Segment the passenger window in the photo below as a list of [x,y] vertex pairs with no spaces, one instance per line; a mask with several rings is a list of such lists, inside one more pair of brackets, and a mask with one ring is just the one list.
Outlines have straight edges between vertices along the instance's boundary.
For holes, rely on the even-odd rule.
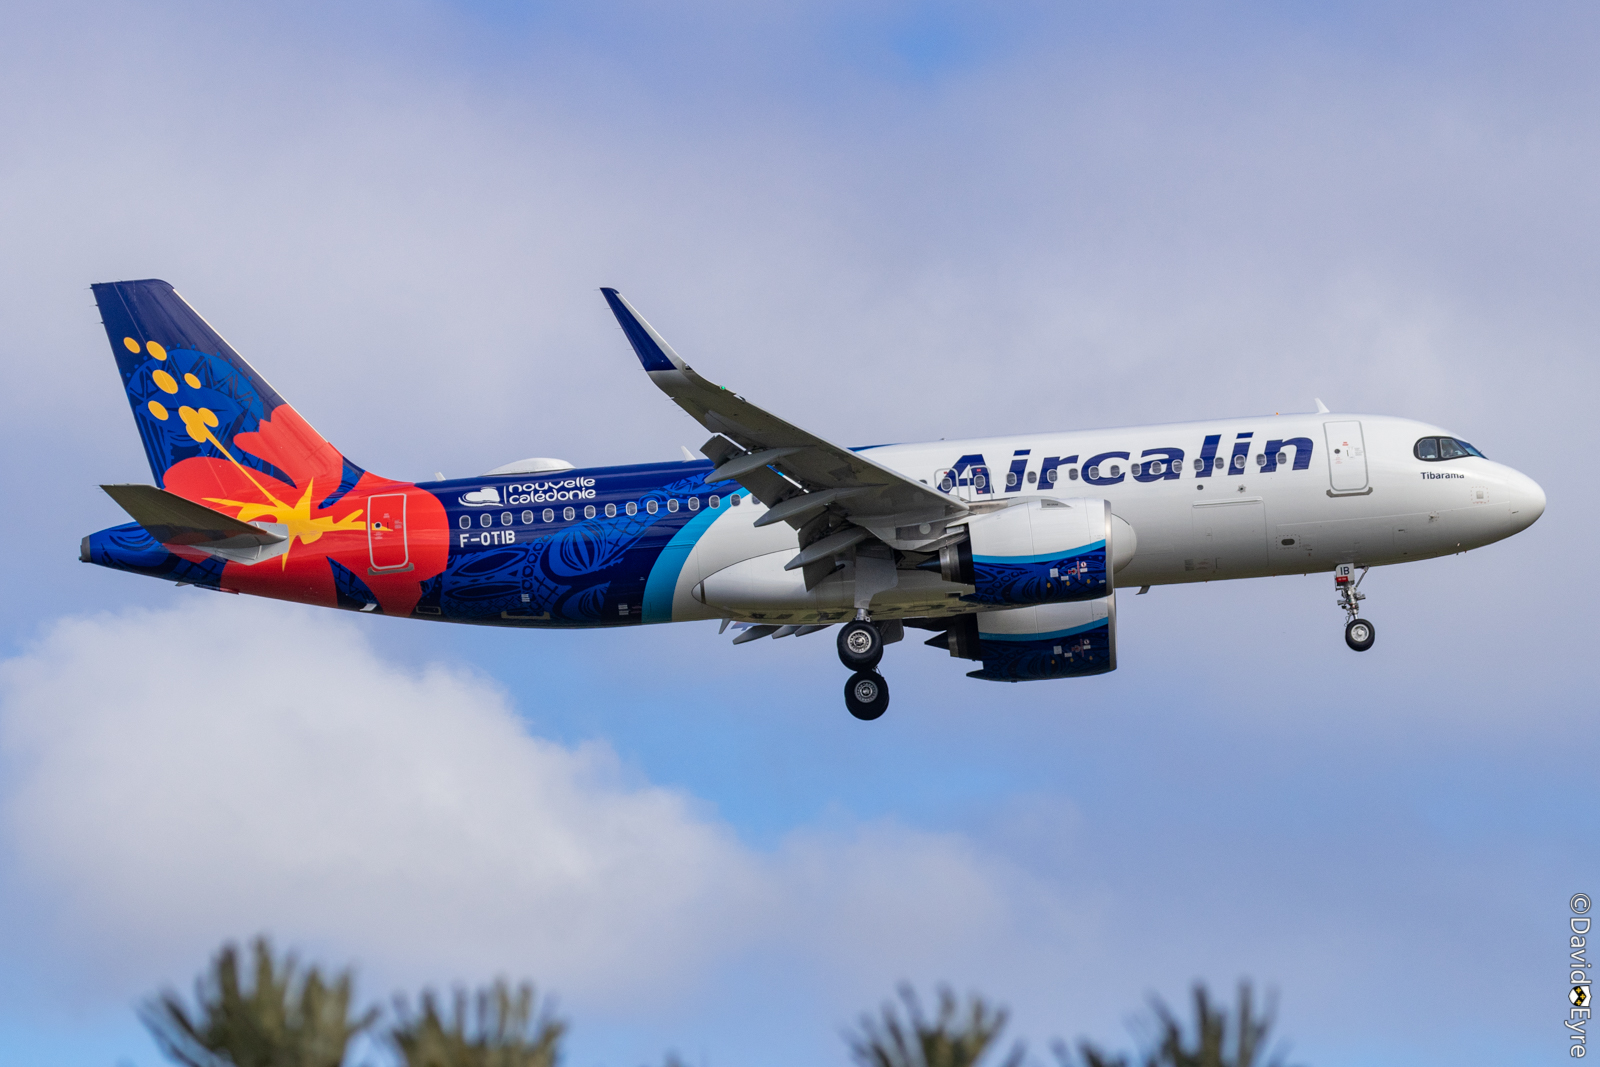
[[742,502],[742,497],[736,494],[729,499],[732,506],[740,506]]
[[1068,476],[1069,480],[1078,480],[1079,474],[1078,469],[1074,467],[1068,470]]
[[511,525],[513,521],[513,515],[509,512],[504,512],[501,516],[501,524],[505,526]]
[[1027,474],[1027,480],[1029,484],[1034,484],[1037,480],[1037,473],[1033,471],[1029,471]]
[[593,519],[596,514],[596,508],[592,505],[586,505],[584,509],[584,515],[586,519]]
[[1050,484],[1054,484],[1058,481],[1059,475],[1059,469],[1053,468],[1047,473],[1047,480]]
[[709,498],[709,503],[711,508],[716,509],[720,507],[720,495],[712,494]]
[[530,510],[525,510],[521,516],[522,523],[526,525],[534,523],[534,513]]
[[690,497],[687,503],[688,509],[692,512],[699,510],[700,504],[698,497]]
[[572,521],[575,517],[576,513],[574,508],[570,506],[563,508],[563,518],[568,521]]
[[609,503],[604,506],[604,511],[607,518],[613,518],[617,515],[617,510],[614,503]]
[[469,529],[471,525],[471,518],[467,515],[462,515],[459,519],[459,525],[461,529]]
[[1439,439],[1439,458],[1443,460],[1466,457],[1468,453],[1452,438],[1445,437]]
[[555,514],[554,510],[550,508],[543,509],[542,518],[545,523],[553,522],[555,518]]
[[484,513],[480,515],[480,525],[483,527],[488,527],[492,525],[493,521],[493,517],[490,514]]
[[667,502],[667,510],[670,512],[677,512],[679,509],[679,501],[675,498],[670,498]]
[[636,515],[638,508],[635,502],[626,502],[625,509],[626,514],[630,516]]
[[647,513],[653,515],[657,513],[659,505],[654,499],[645,501],[645,509]]
[[1018,478],[1016,472],[1008,472],[1006,476],[1006,485],[1009,487],[1014,487],[1018,485]]
[[1438,460],[1438,440],[1434,438],[1424,438],[1417,441],[1413,451],[1417,458],[1427,461]]

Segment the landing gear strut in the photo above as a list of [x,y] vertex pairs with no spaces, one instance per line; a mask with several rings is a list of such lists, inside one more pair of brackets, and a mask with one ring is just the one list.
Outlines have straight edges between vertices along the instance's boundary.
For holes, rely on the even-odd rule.
[[1345,641],[1353,651],[1363,652],[1371,648],[1375,640],[1375,627],[1371,621],[1359,617],[1359,602],[1365,599],[1365,595],[1359,592],[1359,586],[1366,576],[1368,568],[1361,568],[1361,576],[1352,582],[1353,564],[1339,564],[1335,571],[1335,584],[1339,599],[1336,603],[1347,613],[1347,623],[1345,629]]
[[842,663],[853,672],[845,687],[846,707],[855,718],[866,721],[880,717],[888,707],[889,695],[887,683],[875,670],[882,658],[884,650],[883,635],[877,627],[864,619],[859,619],[842,626],[837,642],[838,652]]

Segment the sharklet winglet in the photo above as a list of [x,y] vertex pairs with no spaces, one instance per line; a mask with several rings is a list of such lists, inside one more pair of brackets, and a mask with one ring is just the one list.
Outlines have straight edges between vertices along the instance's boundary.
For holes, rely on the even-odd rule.
[[682,370],[687,366],[670,346],[627,302],[615,288],[605,287],[601,291],[642,364],[647,372]]

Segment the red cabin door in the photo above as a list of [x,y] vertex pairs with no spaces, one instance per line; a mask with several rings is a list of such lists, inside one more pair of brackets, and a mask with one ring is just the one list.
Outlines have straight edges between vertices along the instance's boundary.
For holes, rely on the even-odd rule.
[[369,496],[367,529],[372,572],[410,570],[410,565],[406,529],[406,495],[402,493]]

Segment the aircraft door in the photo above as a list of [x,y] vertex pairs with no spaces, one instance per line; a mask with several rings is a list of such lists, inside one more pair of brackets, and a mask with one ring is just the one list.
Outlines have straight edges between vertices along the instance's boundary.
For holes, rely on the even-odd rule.
[[406,527],[406,495],[402,493],[374,495],[368,498],[367,525],[371,566],[369,573],[397,572],[411,569]]
[[1368,489],[1368,472],[1361,423],[1356,421],[1325,422],[1325,429],[1331,488],[1336,493],[1359,493]]

